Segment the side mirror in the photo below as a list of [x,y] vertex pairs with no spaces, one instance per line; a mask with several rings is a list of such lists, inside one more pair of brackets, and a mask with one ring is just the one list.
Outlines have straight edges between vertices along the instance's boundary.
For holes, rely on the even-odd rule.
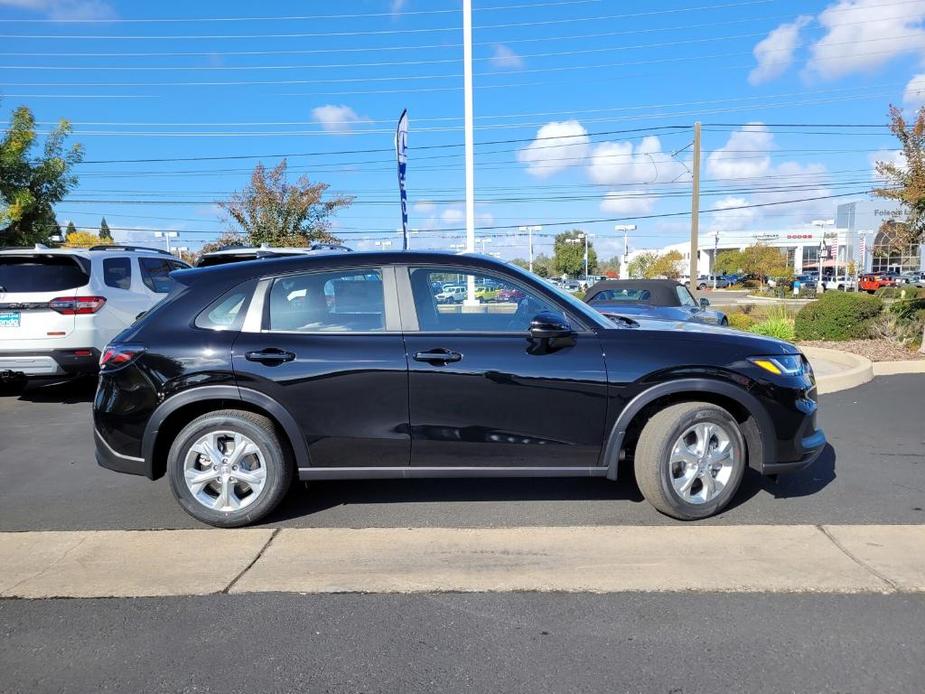
[[709,306],[710,306],[710,300],[704,297],[699,299],[699,303],[701,308],[705,308]]
[[553,312],[543,311],[534,317],[531,322],[529,330],[531,337],[536,338],[557,338],[568,337],[572,335],[573,331],[567,320],[561,315]]

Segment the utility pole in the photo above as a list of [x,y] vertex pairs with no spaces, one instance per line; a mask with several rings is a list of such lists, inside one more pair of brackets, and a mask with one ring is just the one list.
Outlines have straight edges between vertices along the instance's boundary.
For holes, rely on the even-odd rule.
[[533,232],[537,232],[541,231],[543,227],[539,225],[535,225],[531,226],[522,226],[518,228],[519,232],[528,232],[528,259],[529,271],[533,273],[533,260],[534,256],[533,251],[533,245],[532,238]]
[[691,286],[696,286],[698,276],[698,248],[699,226],[699,208],[701,161],[701,124],[698,120],[694,125],[693,158],[693,181],[692,186],[690,252],[690,267],[689,271]]
[[719,231],[715,229],[714,234],[714,246],[713,261],[711,267],[711,273],[713,277],[713,290],[715,291],[717,288],[717,277],[716,262],[718,250]]
[[586,232],[584,235],[585,248],[584,251],[584,261],[585,279],[585,283],[588,284],[589,267],[588,266],[588,235]]
[[[466,216],[466,250],[470,253],[475,252],[475,240],[474,217],[475,213],[474,196],[474,152],[472,46],[472,0],[463,0],[463,36],[464,58],[464,133]],[[471,305],[476,304],[474,277],[470,273],[467,284],[467,303]]]

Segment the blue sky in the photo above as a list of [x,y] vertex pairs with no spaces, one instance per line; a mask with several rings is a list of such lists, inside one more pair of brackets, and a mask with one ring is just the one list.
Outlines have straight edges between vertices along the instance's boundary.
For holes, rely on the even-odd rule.
[[[691,123],[704,122],[703,210],[724,209],[702,216],[702,230],[794,227],[834,213],[835,204],[872,185],[872,161],[891,157],[895,142],[883,125],[890,102],[911,110],[925,101],[925,0],[841,0],[830,2],[771,0],[477,0],[474,5],[477,233],[487,249],[509,257],[526,256],[526,238],[516,233],[517,225],[543,224],[535,250],[549,250],[553,233],[577,226],[589,231],[605,258],[623,250],[614,223],[637,223],[630,247],[655,247],[682,240],[689,227]],[[370,246],[376,239],[395,239],[399,221],[392,137],[401,109],[409,108],[409,213],[415,247],[449,247],[462,237],[464,192],[461,3],[454,0],[344,0],[339,3],[277,0],[273,3],[88,0],[0,0],[0,116],[5,122],[12,108],[26,103],[45,129],[62,116],[70,119],[86,151],[79,187],[58,209],[60,218],[93,229],[104,215],[118,238],[149,242],[153,228],[179,231],[178,245],[197,247],[225,228],[213,202],[244,186],[255,162],[275,165],[286,154],[292,171],[357,197],[354,206],[338,215],[336,233],[355,248]]]

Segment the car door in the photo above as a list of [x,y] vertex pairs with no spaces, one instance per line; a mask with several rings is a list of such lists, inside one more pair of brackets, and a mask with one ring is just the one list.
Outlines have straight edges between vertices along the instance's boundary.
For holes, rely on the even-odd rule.
[[396,302],[392,269],[369,266],[301,272],[262,280],[257,289],[254,308],[262,316],[255,325],[246,320],[233,349],[232,361],[238,386],[263,392],[285,408],[299,424],[308,448],[312,467],[407,467],[410,453],[407,363]]
[[[405,344],[409,358],[409,398],[413,467],[452,468],[487,467],[550,468],[595,467],[601,448],[606,407],[607,380],[601,341],[588,325],[563,310],[563,305],[544,292],[515,277],[473,268],[435,265],[398,270]],[[498,283],[498,291],[459,305],[438,304],[429,290],[432,281],[462,273],[471,287],[488,278]],[[569,338],[537,339],[527,331],[532,319],[545,310],[571,321],[574,332]]]

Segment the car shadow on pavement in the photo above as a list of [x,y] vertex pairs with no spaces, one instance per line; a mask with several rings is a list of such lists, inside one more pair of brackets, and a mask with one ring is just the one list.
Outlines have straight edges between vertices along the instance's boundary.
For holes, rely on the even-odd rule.
[[8,385],[0,391],[1,396],[17,396],[20,401],[39,403],[55,403],[70,404],[89,403],[93,401],[97,382],[96,376],[88,376],[50,383],[31,383],[20,385]]
[[639,502],[644,500],[633,479],[625,479],[615,483],[602,478],[463,478],[445,479],[338,480],[312,481],[309,494],[301,484],[295,484],[281,506],[266,519],[265,523],[274,523],[301,517],[342,505],[379,504],[421,502],[559,501],[584,501],[617,500]]

